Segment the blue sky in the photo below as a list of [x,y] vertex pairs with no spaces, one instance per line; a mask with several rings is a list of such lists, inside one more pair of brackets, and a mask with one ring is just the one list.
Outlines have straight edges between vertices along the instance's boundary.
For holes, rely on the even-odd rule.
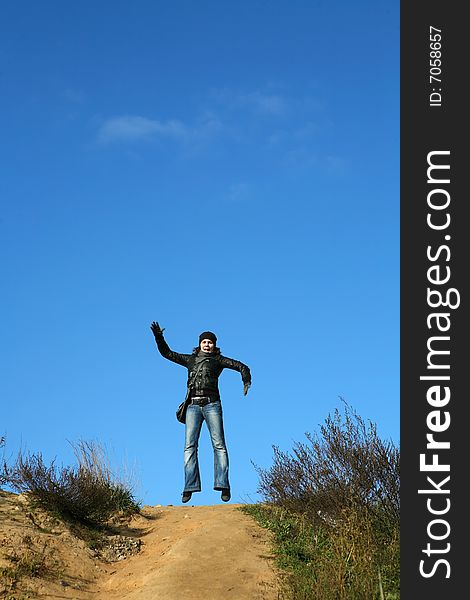
[[[245,399],[239,374],[226,370],[220,378],[234,501],[257,500],[257,476],[252,463],[270,467],[273,443],[287,450],[319,426],[344,398],[362,417],[376,422],[380,436],[399,442],[399,2],[391,1],[162,2],[140,0],[136,2],[22,2],[5,5],[0,26],[1,180],[0,244],[2,257],[0,435],[7,436],[7,457],[22,448],[67,465],[74,461],[69,441],[100,440],[117,464],[138,472],[137,495],[147,504],[179,504],[183,482],[182,457],[184,427],[175,420],[175,410],[185,393],[185,370],[159,356],[148,325],[155,319],[166,329],[166,340],[175,351],[190,352],[202,330],[216,331],[223,354],[244,361],[252,370],[253,386]],[[206,429],[202,431],[200,453],[203,492],[193,498],[196,505],[220,501],[212,486],[212,454]]]

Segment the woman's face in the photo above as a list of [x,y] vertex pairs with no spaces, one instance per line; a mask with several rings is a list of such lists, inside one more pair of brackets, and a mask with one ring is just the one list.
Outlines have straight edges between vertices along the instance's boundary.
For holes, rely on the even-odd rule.
[[209,353],[213,352],[215,346],[213,341],[209,339],[203,339],[200,344],[200,349],[205,352]]

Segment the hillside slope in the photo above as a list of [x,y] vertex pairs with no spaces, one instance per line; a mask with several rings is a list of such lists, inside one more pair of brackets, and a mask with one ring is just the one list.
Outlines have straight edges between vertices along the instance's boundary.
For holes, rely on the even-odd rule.
[[[21,496],[0,492],[0,574],[0,598],[71,598],[75,600],[98,598],[105,600],[219,600],[227,598],[234,600],[274,600],[278,599],[276,574],[273,568],[269,533],[240,511],[237,505],[144,507],[141,514],[115,530],[107,550],[98,554],[69,532],[65,526],[40,511],[31,512]],[[14,582],[15,569],[24,564],[25,573]],[[133,553],[140,544],[140,552]]]

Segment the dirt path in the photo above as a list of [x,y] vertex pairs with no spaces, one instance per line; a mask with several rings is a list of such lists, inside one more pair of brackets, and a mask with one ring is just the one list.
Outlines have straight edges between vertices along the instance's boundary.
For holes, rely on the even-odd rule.
[[32,510],[24,497],[0,491],[0,598],[22,598],[88,600],[278,600],[276,575],[273,566],[270,534],[237,508],[242,505],[226,504],[207,506],[188,506],[146,507],[129,522],[115,526],[117,537],[141,548],[139,553],[124,552],[125,559],[107,562],[83,540],[75,536],[65,524],[38,509]]
[[140,553],[123,561],[108,565],[91,591],[93,596],[108,600],[277,600],[276,577],[272,564],[269,533],[261,528],[250,518],[237,509],[238,504],[209,506],[145,507],[142,512],[147,518],[145,527],[141,526],[137,533],[144,542]]

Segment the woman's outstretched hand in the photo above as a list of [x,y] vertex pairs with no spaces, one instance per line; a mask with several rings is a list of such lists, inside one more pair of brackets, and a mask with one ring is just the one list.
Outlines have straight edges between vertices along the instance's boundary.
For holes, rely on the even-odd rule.
[[244,396],[246,396],[251,384],[250,383],[246,383],[244,386],[244,388],[243,392]]
[[155,336],[164,334],[163,333],[164,329],[162,329],[158,323],[158,322],[153,321],[150,327],[154,335]]

